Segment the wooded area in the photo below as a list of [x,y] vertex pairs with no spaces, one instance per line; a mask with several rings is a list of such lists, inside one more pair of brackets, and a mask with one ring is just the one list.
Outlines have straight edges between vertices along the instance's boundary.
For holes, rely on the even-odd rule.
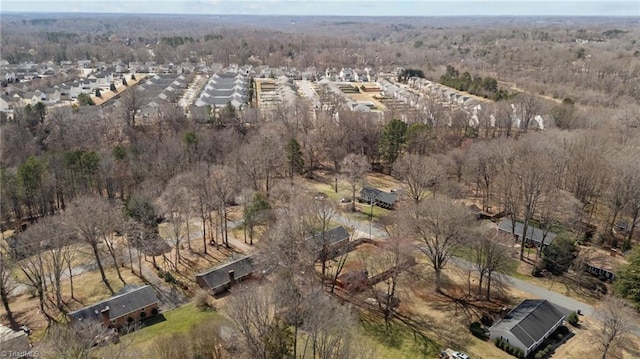
[[[8,323],[17,329],[11,294],[18,284],[27,286],[37,300],[39,312],[52,327],[74,307],[74,270],[83,247],[95,263],[101,284],[112,294],[129,282],[126,271],[144,280],[147,258],[168,282],[194,296],[189,269],[193,253],[206,258],[239,249],[237,242],[254,252],[267,279],[234,290],[223,311],[239,335],[240,344],[222,349],[223,338],[193,336],[189,349],[157,344],[157,358],[170,358],[175,352],[206,352],[219,359],[230,353],[250,358],[299,357],[328,358],[376,358],[360,339],[362,317],[349,303],[344,276],[350,270],[380,275],[378,284],[363,280],[388,333],[405,317],[395,309],[406,276],[439,295],[453,295],[443,271],[465,249],[473,259],[464,300],[494,303],[509,256],[506,248],[518,248],[518,259],[531,264],[533,276],[547,270],[560,276],[572,269],[580,286],[589,287],[579,252],[582,244],[625,254],[629,263],[618,271],[613,294],[640,305],[638,290],[640,199],[640,56],[637,40],[640,30],[632,20],[576,19],[573,24],[551,21],[542,25],[527,20],[515,25],[504,19],[427,19],[415,18],[345,21],[313,16],[295,24],[279,16],[260,23],[252,17],[113,16],[80,18],[63,15],[44,19],[2,14],[2,58],[10,63],[78,60],[169,63],[270,65],[318,69],[368,67],[403,82],[417,75],[487,99],[473,124],[469,113],[426,97],[422,99],[425,111],[388,109],[379,116],[347,108],[327,90],[319,91],[320,107],[302,98],[263,109],[253,97],[245,108],[223,107],[214,120],[198,121],[176,101],[144,122],[134,86],[119,95],[121,106],[27,106],[13,109],[13,118],[2,116],[0,150],[0,211],[3,239],[0,254],[0,295]],[[373,246],[371,257],[356,259],[355,243],[346,250],[333,248],[323,234],[338,223],[368,219],[370,240],[375,202],[358,204],[358,194],[371,174],[386,175],[403,185],[393,214],[377,217],[375,224],[386,231],[385,240]],[[506,241],[478,225],[467,203],[475,203],[482,213],[501,213],[513,223],[559,235],[549,247],[528,249],[525,236]],[[348,207],[311,189],[325,176],[348,186]],[[605,357],[615,339],[631,330],[625,321],[620,334],[609,334],[606,326],[598,339]],[[2,85],[3,92],[21,86],[30,89],[58,79],[51,77]],[[60,351],[54,342],[68,334],[59,328],[43,340],[42,351]],[[79,338],[79,352],[89,353],[92,347]],[[532,126],[539,114],[546,118],[545,126]],[[349,228],[350,241],[358,240],[355,224]],[[416,257],[423,271],[408,271]],[[601,310],[600,317],[618,315]],[[185,76],[195,82],[195,72]]]

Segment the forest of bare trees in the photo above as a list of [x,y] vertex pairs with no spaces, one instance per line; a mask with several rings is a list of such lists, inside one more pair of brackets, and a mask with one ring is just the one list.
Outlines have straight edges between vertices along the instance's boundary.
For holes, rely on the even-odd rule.
[[[357,192],[364,187],[367,174],[389,175],[403,185],[396,214],[385,219],[388,239],[375,247],[376,260],[362,261],[365,271],[380,272],[393,268],[379,285],[368,287],[389,330],[401,284],[401,268],[416,257],[430,278],[416,284],[422,289],[432,285],[436,293],[446,292],[445,271],[460,248],[469,248],[475,263],[476,287],[467,290],[472,298],[491,302],[507,256],[505,240],[479,228],[462,199],[477,203],[483,213],[504,213],[506,217],[547,233],[560,229],[567,235],[569,258],[582,242],[624,252],[637,247],[640,217],[640,106],[637,28],[628,22],[562,23],[512,25],[506,21],[487,28],[481,19],[466,25],[454,20],[386,19],[365,25],[322,18],[307,19],[320,35],[301,34],[282,18],[261,26],[250,18],[212,24],[207,18],[175,18],[169,29],[162,18],[114,17],[94,25],[63,16],[46,22],[2,16],[2,57],[12,63],[87,59],[102,60],[243,64],[299,67],[369,67],[391,71],[396,67],[417,68],[434,81],[452,64],[470,76],[493,76],[504,89],[518,94],[506,101],[488,103],[474,128],[465,115],[425,98],[430,115],[388,112],[379,117],[344,109],[327,98],[327,106],[318,109],[303,100],[268,110],[253,106],[234,114],[233,122],[203,123],[188,119],[177,104],[151,125],[135,122],[138,105],[134,90],[124,95],[121,108],[94,106],[78,111],[63,107],[48,107],[41,113],[17,108],[13,119],[0,122],[0,215],[3,229],[16,231],[0,248],[0,297],[10,325],[19,326],[12,314],[10,294],[18,284],[26,286],[38,300],[38,310],[52,328],[42,347],[59,353],[53,342],[69,335],[55,323],[72,307],[74,267],[80,247],[86,249],[100,274],[100,284],[114,295],[114,280],[126,285],[125,266],[142,278],[142,256],[161,257],[178,273],[186,252],[193,253],[191,234],[201,229],[202,256],[231,247],[234,225],[230,215],[240,212],[245,245],[255,246],[256,257],[270,280],[240,286],[234,290],[224,311],[238,334],[241,354],[248,358],[299,357],[326,358],[373,358],[376,354],[358,342],[358,313],[354,306],[337,301],[334,291],[348,254],[331,252],[324,234],[345,214],[333,199],[312,197],[306,186],[322,174],[349,186],[349,214],[356,213]],[[180,349],[165,343],[157,347],[157,357],[175,357],[175,352],[208,353],[222,359],[217,326],[209,334],[193,335]],[[597,312],[604,326],[596,339],[604,354],[618,343],[618,332],[629,332],[624,309]],[[521,235],[518,259],[532,261],[535,275],[544,267],[558,268],[556,257],[536,247],[531,255]],[[542,131],[527,126],[538,113],[549,114],[552,124]],[[80,338],[73,345],[78,353],[87,353],[92,343]],[[522,127],[513,126],[511,103],[516,103]],[[632,279],[620,294],[635,301]],[[628,223],[622,237],[615,231],[621,219]],[[596,236],[587,235],[585,228],[597,228]],[[168,229],[160,239],[159,222]],[[70,297],[63,295],[63,287],[69,285]]]

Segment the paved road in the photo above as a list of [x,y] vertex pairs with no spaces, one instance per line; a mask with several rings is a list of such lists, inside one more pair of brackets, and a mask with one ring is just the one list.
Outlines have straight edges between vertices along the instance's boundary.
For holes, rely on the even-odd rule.
[[[548,289],[526,281],[510,276],[506,276],[511,286],[530,294],[534,297],[548,300],[571,311],[580,310],[582,314],[590,316],[594,313],[595,307],[591,305],[566,296]],[[346,226],[351,226],[368,234],[369,226],[367,222],[350,219],[336,213],[334,219]],[[475,267],[474,264],[461,258],[455,257],[450,261],[458,266],[465,268]],[[371,231],[374,238],[382,239],[387,237],[386,232],[374,224]],[[640,325],[637,321],[631,331],[636,335],[640,336]]]
[[[594,306],[590,305],[540,286],[527,282],[511,276],[506,276],[513,287],[530,294],[534,297],[545,299],[553,303],[563,307],[571,311],[580,310],[583,315],[591,316],[595,310]],[[460,258],[453,258],[453,262],[466,268],[473,265],[472,263]],[[640,337],[640,324],[637,320],[632,325],[632,333]]]
[[[584,315],[590,315],[594,312],[594,307],[588,304],[579,301],[548,289],[508,275],[506,277],[511,286],[530,294],[535,297],[546,299],[571,311],[577,310],[579,309]],[[461,258],[455,257],[450,261],[458,266],[466,269],[475,268],[475,264]]]
[[362,232],[368,238],[370,233],[372,238],[386,238],[387,234],[385,231],[375,224],[370,223],[372,222],[349,218],[338,213],[337,213],[331,218],[339,223],[348,228],[353,228],[358,231]]
[[208,79],[204,76],[200,75],[196,75],[194,79],[187,89],[184,93],[182,97],[178,102],[179,106],[184,108],[190,105],[194,102],[198,95],[201,90]]

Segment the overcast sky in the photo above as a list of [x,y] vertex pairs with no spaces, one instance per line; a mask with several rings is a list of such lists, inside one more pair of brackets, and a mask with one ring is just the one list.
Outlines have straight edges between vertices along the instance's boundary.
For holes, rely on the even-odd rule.
[[417,0],[413,1],[327,0],[60,0],[0,0],[0,12],[84,12],[117,13],[207,14],[299,15],[422,16],[504,15],[526,16],[531,15],[586,16],[640,16],[640,0],[517,0],[484,1],[480,0]]

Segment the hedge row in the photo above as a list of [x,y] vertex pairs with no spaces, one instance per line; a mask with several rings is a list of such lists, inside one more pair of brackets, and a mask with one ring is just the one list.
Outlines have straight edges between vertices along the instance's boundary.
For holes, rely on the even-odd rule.
[[513,346],[508,343],[500,338],[496,338],[495,341],[495,345],[499,348],[508,353],[518,358],[524,358],[525,356],[525,352],[521,349]]

